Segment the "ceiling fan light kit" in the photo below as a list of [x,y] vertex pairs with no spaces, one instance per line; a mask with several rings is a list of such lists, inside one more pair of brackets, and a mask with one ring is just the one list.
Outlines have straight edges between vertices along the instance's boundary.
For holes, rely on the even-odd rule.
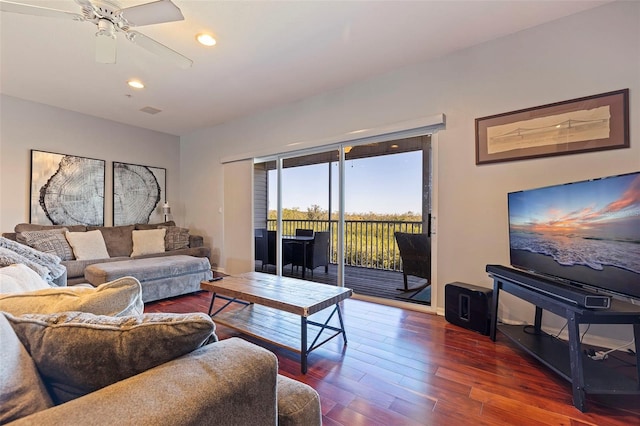
[[96,32],[96,45],[95,56],[96,62],[104,64],[116,64],[116,46],[117,48],[114,24],[106,19],[100,19],[98,22],[98,32]]
[[123,32],[128,40],[153,53],[172,62],[182,68],[190,68],[193,63],[190,59],[162,44],[136,31],[131,30],[132,27],[179,21],[184,19],[181,10],[170,0],[159,0],[122,9],[114,0],[74,0],[83,9],[81,14],[36,6],[6,1],[0,1],[0,11],[5,12],[91,22],[99,28],[96,34],[96,61],[100,63],[113,64],[116,60],[116,32]]

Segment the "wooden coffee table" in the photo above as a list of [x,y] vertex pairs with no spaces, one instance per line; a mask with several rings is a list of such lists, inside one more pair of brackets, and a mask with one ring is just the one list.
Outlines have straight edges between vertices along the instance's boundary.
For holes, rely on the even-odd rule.
[[[339,303],[352,295],[351,289],[290,278],[255,272],[249,272],[235,276],[228,276],[221,280],[212,282],[206,281],[201,282],[201,289],[213,292],[209,314],[215,322],[251,336],[299,353],[302,373],[307,373],[307,358],[309,353],[335,337],[342,335],[345,345],[347,340]],[[314,321],[308,317],[333,306],[333,309],[324,322]],[[222,307],[212,312],[216,297],[227,301]],[[328,324],[336,313],[340,326]],[[308,333],[316,334],[309,346],[308,342]]]

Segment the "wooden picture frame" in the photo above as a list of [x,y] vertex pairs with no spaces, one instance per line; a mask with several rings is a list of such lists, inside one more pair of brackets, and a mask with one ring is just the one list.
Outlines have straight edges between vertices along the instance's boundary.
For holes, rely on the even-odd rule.
[[162,206],[166,196],[166,169],[162,168],[118,162],[113,161],[113,225],[116,226],[140,223],[158,223],[163,221]]
[[104,226],[105,161],[97,159],[35,150],[31,149],[30,206],[29,223],[47,225],[81,225]]
[[626,148],[630,147],[629,128],[629,88],[616,91],[539,106],[475,119],[476,141],[476,165],[483,164],[604,150]]

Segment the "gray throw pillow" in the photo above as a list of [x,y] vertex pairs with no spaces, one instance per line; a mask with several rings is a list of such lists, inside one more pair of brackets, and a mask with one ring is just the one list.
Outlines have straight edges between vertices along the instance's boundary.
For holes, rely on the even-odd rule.
[[25,244],[40,251],[56,255],[62,260],[73,260],[74,259],[73,251],[64,234],[69,230],[65,227],[56,229],[39,231],[26,231],[21,234],[24,239]]
[[54,314],[31,314],[18,317],[5,313],[16,334],[31,356],[55,403],[63,403],[107,386],[188,353],[208,342],[214,335],[215,326],[210,317],[204,313],[182,314],[171,314],[157,313],[140,316],[117,317],[103,316],[77,312],[65,312]]
[[165,250],[168,251],[182,249],[189,247],[189,229],[179,227],[175,226],[159,226],[160,229],[166,229],[165,242]]
[[38,374],[35,364],[13,330],[6,318],[0,313],[0,424],[4,424],[18,419],[53,406],[52,402]]
[[14,226],[14,231],[16,234],[16,241],[25,244],[24,238],[22,234],[23,232],[36,231],[50,230],[63,228],[67,228],[71,232],[82,232],[86,231],[86,225],[47,225],[31,224],[21,223]]

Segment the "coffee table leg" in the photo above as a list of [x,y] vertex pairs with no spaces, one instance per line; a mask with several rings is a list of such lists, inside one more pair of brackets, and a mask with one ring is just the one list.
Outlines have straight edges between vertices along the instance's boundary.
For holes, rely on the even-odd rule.
[[306,375],[307,371],[307,357],[308,353],[307,348],[307,318],[301,315],[301,372]]
[[216,296],[216,293],[212,293],[211,301],[209,309],[208,314],[211,315],[212,310]]
[[338,316],[339,321],[342,332],[342,336],[344,341],[345,346],[347,343],[346,331],[345,329],[342,316],[340,306],[338,302],[336,305],[336,309]]

